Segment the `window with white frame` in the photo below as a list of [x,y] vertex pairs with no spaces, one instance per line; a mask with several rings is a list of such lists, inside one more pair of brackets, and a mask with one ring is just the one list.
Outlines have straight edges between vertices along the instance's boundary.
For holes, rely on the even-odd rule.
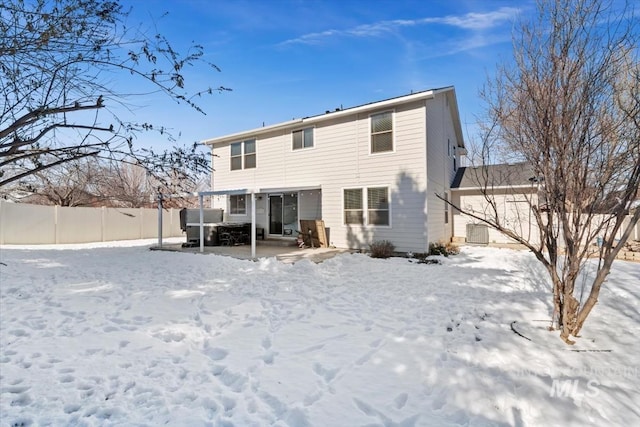
[[370,115],[371,129],[371,153],[375,153],[393,151],[393,112],[385,112],[380,114]]
[[229,195],[229,213],[232,215],[246,215],[246,195]]
[[363,197],[363,192],[361,188],[355,189],[344,189],[344,224],[364,224]]
[[367,214],[367,223],[370,225],[389,225],[389,206],[388,187],[376,187],[374,188],[367,188],[367,205],[368,209]]
[[236,170],[254,168],[256,167],[256,140],[254,139],[244,141],[230,144],[230,166],[231,170]]
[[230,145],[231,170],[237,170],[242,169],[242,143],[240,142],[238,143],[234,143]]
[[453,168],[454,173],[457,169],[456,148],[456,144],[451,144],[449,137],[447,140],[448,150],[448,154],[451,159],[452,157],[453,167]]
[[292,132],[292,149],[295,150],[306,148],[314,147],[314,139],[313,128],[307,128],[298,130]]
[[[344,201],[344,224],[352,224],[386,226],[390,225],[390,215],[389,192],[388,187],[371,187],[362,189],[364,188],[345,189],[343,197]],[[364,209],[365,204],[367,208]]]

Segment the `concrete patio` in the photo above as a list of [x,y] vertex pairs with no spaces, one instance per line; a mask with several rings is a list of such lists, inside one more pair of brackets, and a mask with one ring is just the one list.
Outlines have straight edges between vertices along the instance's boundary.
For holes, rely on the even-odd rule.
[[[316,263],[320,263],[337,255],[343,253],[352,253],[353,251],[347,249],[327,248],[306,248],[302,249],[291,245],[283,245],[281,241],[260,241],[256,246],[256,259],[274,257],[278,260],[285,263],[294,263],[298,261],[306,259]],[[204,252],[200,252],[200,247],[182,247],[182,243],[169,242],[171,243],[163,243],[162,248],[156,245],[149,248],[152,250],[157,250],[201,254],[211,254],[234,257],[240,259],[251,259],[251,245],[223,246],[204,246]]]

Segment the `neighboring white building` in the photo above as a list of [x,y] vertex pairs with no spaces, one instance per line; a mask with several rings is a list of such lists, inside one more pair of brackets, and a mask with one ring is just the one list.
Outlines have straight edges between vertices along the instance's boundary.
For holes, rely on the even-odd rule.
[[[541,239],[540,232],[531,206],[544,205],[543,183],[529,163],[517,163],[515,164],[499,164],[459,168],[451,186],[451,200],[453,204],[471,215],[465,214],[457,209],[453,209],[453,242],[481,244],[515,244],[514,240],[494,229],[489,227],[477,218],[484,218],[492,220],[499,219],[502,226],[514,232],[528,242],[539,246]],[[583,215],[583,222],[590,221],[591,229],[596,235],[587,235],[585,245],[597,244],[598,240],[612,231],[610,227],[602,228],[602,224],[610,220],[612,215],[606,212],[606,204],[603,211],[602,207],[591,215]],[[640,223],[633,230],[629,240],[637,240],[640,235]],[[617,239],[621,238],[625,227],[622,227],[616,234]],[[631,220],[631,215],[627,215],[625,225]],[[561,237],[559,244],[564,245]]]
[[251,221],[250,193],[255,197],[256,226],[264,229],[267,237],[296,238],[300,220],[319,219],[324,221],[329,243],[340,248],[366,249],[373,241],[390,240],[398,251],[427,252],[430,242],[451,240],[452,234],[452,211],[437,195],[450,198],[450,188],[465,150],[454,87],[445,87],[416,93],[350,108],[328,111],[324,114],[210,139],[203,142],[211,147],[213,166],[212,191],[227,194],[213,197],[213,207],[225,209],[225,221]]
[[[493,219],[497,215],[504,226],[512,230],[529,242],[537,245],[540,240],[539,232],[529,204],[538,204],[538,180],[534,171],[527,163],[487,165],[476,167],[460,167],[451,186],[451,200],[454,205],[481,218]],[[457,209],[453,209],[453,241],[480,244],[509,244],[517,242],[469,215],[465,215]]]

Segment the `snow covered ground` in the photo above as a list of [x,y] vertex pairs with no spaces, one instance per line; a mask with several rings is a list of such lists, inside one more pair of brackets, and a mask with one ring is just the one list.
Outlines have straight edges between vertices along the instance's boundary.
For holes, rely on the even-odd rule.
[[[546,332],[551,307],[550,290],[545,273],[529,253],[502,249],[464,248],[460,255],[444,259],[442,265],[425,265],[398,258],[379,260],[358,254],[343,254],[317,265],[307,261],[287,265],[270,258],[255,262],[220,256],[149,251],[146,247],[106,244],[27,248],[2,247],[0,255],[0,303],[0,426],[74,425],[168,426],[470,426],[637,425],[640,420],[640,307],[640,264],[617,261],[579,343],[569,348],[554,333]],[[512,333],[511,323],[514,327],[531,341]]]

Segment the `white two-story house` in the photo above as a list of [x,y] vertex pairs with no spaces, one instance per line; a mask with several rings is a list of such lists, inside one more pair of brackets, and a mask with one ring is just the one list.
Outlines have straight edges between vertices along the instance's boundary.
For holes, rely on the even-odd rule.
[[420,92],[350,108],[339,109],[322,114],[210,139],[204,141],[212,150],[213,174],[211,187],[218,195],[213,198],[213,207],[225,209],[225,221],[241,222],[250,220],[254,213],[256,227],[263,228],[267,237],[296,238],[301,220],[324,220],[328,243],[339,248],[366,249],[375,241],[387,240],[392,242],[398,251],[427,252],[430,242],[449,241],[452,235],[452,211],[437,195],[449,198],[451,185],[465,150],[454,87],[447,87]]

